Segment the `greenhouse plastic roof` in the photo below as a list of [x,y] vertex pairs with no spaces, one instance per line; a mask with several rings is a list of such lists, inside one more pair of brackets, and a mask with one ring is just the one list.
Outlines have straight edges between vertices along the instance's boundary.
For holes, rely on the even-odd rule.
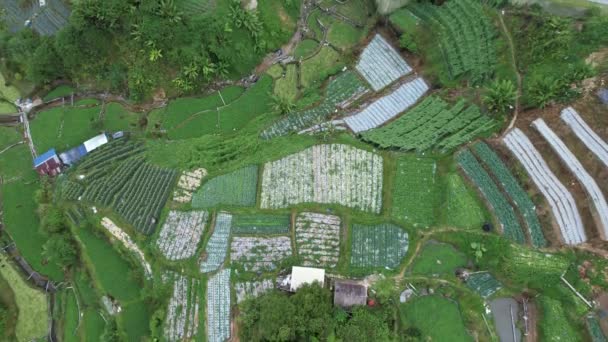
[[392,83],[403,76],[410,73],[412,69],[400,55],[381,35],[377,34],[368,45],[361,54],[360,59],[356,67],[357,71],[361,74],[372,87],[376,91],[380,90]]
[[90,152],[103,145],[107,143],[108,139],[104,132],[101,134],[90,139],[84,142],[84,145],[87,152]]

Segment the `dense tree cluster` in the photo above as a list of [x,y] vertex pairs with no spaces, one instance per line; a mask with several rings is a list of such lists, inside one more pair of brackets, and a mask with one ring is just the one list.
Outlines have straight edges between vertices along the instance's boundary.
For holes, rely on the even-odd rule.
[[0,49],[9,79],[26,79],[38,84],[44,84],[59,78],[69,79],[81,84],[92,84],[97,88],[118,92],[126,92],[133,100],[143,100],[155,89],[161,87],[171,93],[186,93],[199,89],[214,79],[232,76],[236,77],[249,72],[266,52],[276,49],[291,36],[299,9],[299,2],[290,0],[267,1],[257,10],[245,10],[238,0],[218,1],[214,9],[207,11],[182,11],[175,0],[81,0],[72,2],[72,12],[68,25],[52,37],[40,37],[28,28],[15,34],[8,32],[6,28],[0,32]]

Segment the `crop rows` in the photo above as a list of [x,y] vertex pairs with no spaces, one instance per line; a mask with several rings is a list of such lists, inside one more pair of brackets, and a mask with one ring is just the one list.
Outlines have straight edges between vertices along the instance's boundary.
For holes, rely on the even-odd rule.
[[530,233],[531,242],[534,247],[545,247],[547,242],[543,234],[539,220],[537,215],[535,206],[529,196],[499,157],[487,144],[481,142],[474,144],[473,149],[475,153],[479,158],[488,168],[502,186],[505,192],[512,200],[516,208],[522,215]]
[[236,283],[234,286],[236,294],[237,303],[240,303],[247,299],[252,298],[256,298],[274,288],[274,284],[272,280],[268,279],[265,279],[261,281],[250,281]]
[[569,263],[567,259],[560,255],[544,253],[528,249],[522,248],[516,250],[508,259],[508,264],[513,267],[521,270],[527,268],[532,272],[536,270],[541,270],[546,273],[553,273],[559,276],[568,268]]
[[116,139],[111,141],[107,144],[103,145],[89,154],[87,156],[78,166],[78,172],[90,173],[101,168],[107,167],[116,162],[127,159],[133,156],[141,154],[145,151],[145,147],[140,143],[131,142],[124,138],[122,139]]
[[486,298],[490,296],[495,293],[502,288],[502,284],[497,280],[488,272],[478,272],[470,274],[466,281],[467,285],[472,289],[478,293],[483,297]]
[[194,337],[198,330],[199,307],[198,296],[198,291],[200,284],[197,279],[189,279],[181,275],[176,277],[173,287],[173,292],[168,305],[164,328],[164,335],[167,341],[174,342],[188,340]]
[[213,276],[209,278],[207,285],[207,340],[210,342],[225,342],[231,337],[230,328],[230,311],[231,307],[230,274],[230,269],[223,269]]
[[490,176],[483,168],[475,158],[471,152],[467,149],[458,154],[456,158],[460,166],[466,174],[478,188],[492,209],[502,227],[503,234],[510,239],[518,243],[525,243],[525,238],[523,232],[513,208],[499,189]]
[[393,47],[380,35],[376,34],[372,40],[363,51],[356,67],[357,71],[362,75],[375,91],[378,91],[405,75],[411,72],[412,69]]
[[243,214],[233,216],[232,227],[233,233],[241,235],[246,234],[273,235],[271,234],[285,234],[289,233],[291,224],[289,215],[279,215],[257,214],[249,215]]
[[233,237],[231,245],[231,259],[232,263],[237,263],[243,265],[245,270],[254,272],[272,270],[276,269],[277,265],[284,259],[292,255],[291,242],[290,238],[285,236],[267,238],[261,237]]
[[554,217],[560,229],[563,238],[566,244],[577,244],[586,241],[586,236],[578,210],[573,196],[550,169],[541,155],[522,131],[516,128],[506,135],[503,140],[505,144],[526,170],[537,187],[545,197],[551,208]]
[[217,214],[213,233],[207,244],[205,249],[206,259],[200,263],[200,270],[205,273],[214,271],[219,269],[222,264],[223,264],[226,257],[231,229],[232,216],[227,213],[221,212]]
[[156,244],[161,253],[169,260],[181,260],[189,258],[193,256],[203,233],[205,223],[209,214],[205,211],[194,211],[186,212],[170,211],[166,220],[162,227],[158,238]]
[[340,228],[341,222],[338,216],[306,212],[302,212],[296,218],[295,229],[296,243],[298,254],[304,261],[304,265],[309,266],[318,266],[335,267],[339,259],[340,243]]
[[208,208],[220,205],[247,206],[255,206],[258,174],[258,168],[255,164],[211,179],[207,182],[193,195],[192,204],[193,208]]
[[39,1],[26,2],[15,0],[3,0],[2,7],[6,12],[5,19],[12,31],[17,31],[23,28],[25,20],[32,20],[32,27],[39,35],[53,35],[60,29],[67,24],[70,13],[69,8],[60,0],[46,0],[46,5],[41,7]]
[[151,234],[155,227],[161,211],[168,198],[176,173],[172,170],[159,168],[145,163],[143,157],[133,157],[123,162],[112,172],[92,181],[83,194],[83,198],[88,201],[111,207],[126,220],[141,232],[145,234]]
[[426,99],[405,115],[386,126],[369,131],[362,134],[363,138],[384,148],[397,148],[408,151],[413,150],[420,152],[433,148],[447,151],[469,141],[473,138],[492,129],[496,123],[489,117],[482,114],[477,106],[472,105],[467,108],[463,99],[450,108],[449,104],[438,97],[433,96]]
[[339,144],[317,145],[300,152],[264,165],[262,181],[261,208],[282,208],[301,203],[313,203],[336,204],[374,213],[379,213],[382,205],[382,189],[383,161],[381,157],[373,153],[346,145]]
[[429,3],[419,3],[409,8],[415,15],[430,24],[438,36],[439,44],[448,70],[453,78],[466,74],[473,84],[478,84],[491,77],[495,69],[496,59],[495,31],[491,22],[480,3],[474,0],[460,0],[458,1],[450,1],[441,6],[436,6]]
[[304,110],[288,114],[286,117],[274,123],[262,132],[261,137],[264,139],[269,139],[280,136],[286,135],[292,132],[298,132],[328,119],[335,111],[337,107],[344,108],[368,91],[365,85],[353,71],[345,71],[329,82],[327,87],[326,96],[320,104]]
[[344,120],[347,126],[356,133],[363,132],[382,125],[414,105],[429,89],[425,81],[421,78],[417,78],[413,80],[402,84],[388,94],[382,97],[350,116],[347,116]]
[[587,147],[590,150],[601,160],[606,167],[608,167],[608,144],[594,132],[572,107],[568,107],[561,112],[561,118],[572,130],[575,134]]
[[588,173],[584,167],[572,152],[568,148],[565,144],[541,118],[540,118],[531,123],[541,134],[571,172],[585,189],[594,207],[603,227],[604,236],[608,236],[608,205],[604,196],[601,190],[593,177]]
[[545,335],[549,337],[547,341],[579,341],[580,339],[571,326],[567,317],[567,314],[560,301],[546,296],[544,296],[540,299],[543,321],[543,331]]
[[79,183],[67,180],[62,183],[61,184],[61,198],[62,198],[69,201],[73,201],[78,200],[81,195],[83,194],[84,190],[83,186]]
[[176,188],[173,195],[173,200],[180,203],[187,203],[192,200],[192,196],[194,191],[199,188],[203,178],[207,177],[207,170],[203,168],[200,168],[195,170],[183,173],[180,177]]
[[351,232],[351,266],[356,267],[378,267],[394,269],[398,267],[408,250],[409,241],[408,237],[408,233],[399,227],[391,224],[381,224],[372,226],[358,225],[353,225]]

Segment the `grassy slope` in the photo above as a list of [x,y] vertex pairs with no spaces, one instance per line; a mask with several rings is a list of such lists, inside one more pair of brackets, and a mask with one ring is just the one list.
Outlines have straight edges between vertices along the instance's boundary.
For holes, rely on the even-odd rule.
[[19,314],[16,329],[16,335],[18,340],[23,341],[46,336],[48,327],[48,319],[47,314],[48,304],[46,296],[41,292],[30,287],[15,269],[8,263],[5,255],[0,253],[0,272],[3,278],[7,281],[15,295],[15,301],[19,310]]
[[297,66],[294,64],[289,64],[286,68],[286,72],[284,77],[280,78],[275,81],[274,93],[281,98],[286,99],[290,101],[294,101],[298,94]]
[[324,46],[316,55],[305,61],[301,65],[301,85],[306,88],[317,86],[329,76],[338,72],[343,66],[339,53],[330,47]]
[[72,86],[65,85],[60,85],[49,92],[43,97],[43,101],[49,101],[54,99],[71,95],[74,91],[74,88],[70,87]]
[[429,295],[415,298],[408,302],[400,305],[400,314],[401,322],[410,325],[417,327],[421,332],[424,339],[430,339],[434,341],[472,341],[472,339],[467,333],[464,326],[460,311],[457,305],[449,300],[435,295]]
[[117,103],[108,103],[105,108],[104,121],[104,127],[110,132],[122,131],[129,130],[133,130],[137,128],[139,114],[135,113],[129,111],[121,105]]
[[466,262],[467,260],[464,254],[457,250],[452,246],[448,244],[438,243],[428,243],[416,258],[412,266],[411,271],[414,274],[429,275],[453,275],[456,268],[466,266]]
[[0,150],[2,150],[7,147],[22,140],[21,134],[20,134],[16,128],[0,126]]

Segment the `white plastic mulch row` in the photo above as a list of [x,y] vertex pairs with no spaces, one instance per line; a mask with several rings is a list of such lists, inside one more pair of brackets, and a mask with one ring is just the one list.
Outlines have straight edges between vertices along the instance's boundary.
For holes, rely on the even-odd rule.
[[274,288],[274,282],[269,279],[265,279],[261,281],[247,282],[242,282],[236,283],[234,287],[236,293],[237,303],[240,303],[247,299],[251,298],[255,298]]
[[291,241],[289,237],[285,236],[267,238],[261,237],[233,237],[231,245],[231,252],[230,256],[232,262],[242,263],[247,271],[274,270],[280,261],[292,255]]
[[230,310],[231,306],[230,277],[230,269],[223,269],[213,276],[209,278],[207,285],[207,334],[209,342],[224,342],[230,338]]
[[295,230],[296,243],[298,254],[303,260],[305,266],[318,266],[335,267],[339,259],[340,243],[340,231],[341,221],[338,216],[307,212],[302,212],[296,217]]
[[226,257],[231,228],[232,219],[232,215],[224,212],[219,212],[216,218],[213,234],[209,240],[205,249],[206,259],[201,262],[200,268],[203,273],[215,271],[219,269],[224,262]]
[[174,283],[173,294],[169,302],[167,310],[167,314],[164,327],[164,333],[166,340],[170,342],[177,341],[187,340],[195,336],[198,329],[198,315],[199,305],[198,301],[199,281],[196,279],[188,279],[181,275],[176,278]]
[[382,188],[383,162],[382,157],[371,152],[340,144],[328,144],[314,146],[276,161],[265,164],[262,179],[261,208],[270,209],[282,208],[301,203],[313,203],[336,204],[374,213],[379,213],[382,205]]
[[516,128],[506,135],[503,141],[512,153],[520,162],[526,170],[551,207],[553,215],[559,227],[565,243],[572,245],[581,243],[587,240],[584,230],[583,224],[573,196],[550,169],[540,154],[521,130]]
[[141,249],[133,241],[130,236],[114,223],[110,218],[104,217],[101,222],[102,226],[109,232],[118,240],[122,243],[125,248],[135,254],[135,255],[142,265],[146,278],[151,279],[152,277],[152,269],[149,263],[146,261],[145,256]]
[[549,143],[554,151],[558,154],[560,158],[568,168],[576,177],[585,189],[595,208],[598,216],[603,226],[604,236],[608,236],[608,205],[604,196],[598,185],[594,179],[586,170],[574,154],[570,151],[562,140],[548,126],[543,119],[540,118],[531,123]]
[[572,107],[568,107],[561,112],[561,118],[572,130],[575,134],[587,147],[590,150],[608,167],[608,144],[594,132]]
[[355,114],[344,118],[345,122],[351,130],[357,133],[372,129],[380,126],[392,119],[412,106],[427,92],[429,88],[425,81],[420,77],[403,84],[387,95],[380,98]]
[[189,258],[193,256],[203,233],[205,221],[207,220],[208,214],[206,211],[192,211],[188,212],[170,211],[166,220],[161,229],[159,237],[156,244],[163,255],[169,260],[181,260]]
[[372,87],[376,91],[380,90],[403,76],[410,73],[412,69],[400,55],[381,35],[377,34],[363,51],[356,67],[357,71],[361,74]]

